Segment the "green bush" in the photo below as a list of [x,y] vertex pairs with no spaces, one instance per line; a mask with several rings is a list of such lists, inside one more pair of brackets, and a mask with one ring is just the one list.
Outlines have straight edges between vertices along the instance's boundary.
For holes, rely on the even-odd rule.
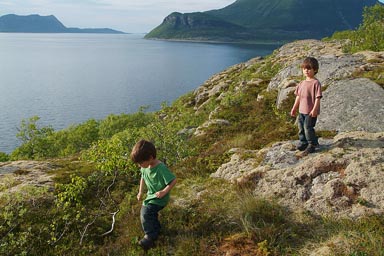
[[384,5],[379,3],[371,7],[365,7],[363,14],[363,21],[357,30],[336,32],[333,35],[330,39],[345,39],[347,40],[344,46],[344,51],[352,53],[365,50],[380,51],[384,51]]
[[45,159],[49,158],[70,156],[89,148],[94,143],[101,139],[110,139],[113,135],[128,129],[144,127],[150,124],[154,119],[154,113],[144,113],[142,108],[136,113],[131,114],[111,115],[103,120],[99,121],[92,119],[77,125],[72,125],[65,129],[56,131],[50,126],[40,126],[37,122],[41,119],[37,116],[22,120],[17,137],[22,142],[21,146],[14,150],[11,155],[11,159],[15,160],[20,159]]
[[40,118],[37,115],[26,120],[22,120],[21,123],[17,137],[23,144],[15,150],[11,155],[11,159],[36,159],[48,157],[52,156],[52,143],[49,139],[49,136],[53,134],[54,130],[51,126],[40,127],[37,123]]
[[104,139],[111,138],[113,135],[123,131],[129,128],[136,128],[143,127],[149,124],[153,119],[153,113],[146,113],[144,112],[146,108],[142,107],[137,113],[116,115],[112,114],[108,116],[100,122],[99,133],[100,138]]
[[22,120],[17,137],[22,143],[20,147],[16,148],[11,154],[11,159],[15,160],[20,159],[43,159],[71,155],[79,152],[84,149],[89,148],[92,143],[98,139],[99,124],[96,120],[92,119],[89,120],[84,123],[56,132],[54,130],[51,126],[41,126],[37,123],[40,119],[37,115],[28,119]]
[[0,152],[0,162],[4,162],[9,161],[10,157],[9,159],[9,155],[3,152]]
[[45,242],[48,237],[47,220],[50,204],[50,196],[45,188],[37,188],[30,186],[24,186],[17,191],[9,194],[3,192],[0,196],[1,209],[0,214],[0,255],[38,255],[41,248],[47,244]]

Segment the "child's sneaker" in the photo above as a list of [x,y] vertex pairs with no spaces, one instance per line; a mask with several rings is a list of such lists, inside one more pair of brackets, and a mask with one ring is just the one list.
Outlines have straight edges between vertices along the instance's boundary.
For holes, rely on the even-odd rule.
[[305,150],[303,151],[307,154],[314,153],[315,151],[316,146],[312,144],[309,144]]
[[304,151],[308,146],[308,144],[305,144],[301,143],[295,147],[297,148],[295,149],[302,151]]
[[144,238],[139,241],[139,245],[146,251],[153,247],[154,247],[154,241],[150,238],[148,236],[144,236]]

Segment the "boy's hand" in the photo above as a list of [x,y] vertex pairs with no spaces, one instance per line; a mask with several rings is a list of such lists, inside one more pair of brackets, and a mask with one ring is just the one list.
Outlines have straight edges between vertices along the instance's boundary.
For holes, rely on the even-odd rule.
[[318,111],[316,110],[312,110],[309,114],[309,116],[313,117],[317,117],[318,113]]
[[137,195],[137,200],[140,201],[142,196],[142,194],[140,191]]
[[159,191],[155,193],[157,198],[161,199],[163,197],[166,195],[166,192],[162,191]]
[[292,109],[290,113],[291,116],[294,117],[296,116],[296,109]]
[[155,193],[156,197],[160,199],[162,198],[169,193],[172,188],[173,188],[176,183],[176,178],[174,179],[162,190]]

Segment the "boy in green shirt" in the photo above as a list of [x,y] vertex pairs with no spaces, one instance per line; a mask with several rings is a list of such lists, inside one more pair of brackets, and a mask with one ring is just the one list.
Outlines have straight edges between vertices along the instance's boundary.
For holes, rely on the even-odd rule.
[[141,209],[140,218],[143,230],[145,234],[144,238],[139,241],[139,245],[145,250],[147,250],[154,246],[154,242],[158,237],[161,227],[158,218],[158,212],[166,206],[170,198],[170,194],[169,193],[176,183],[176,177],[167,167],[167,166],[156,158],[156,148],[152,143],[145,140],[139,140],[133,148],[130,156],[133,162],[138,163],[141,168],[141,176],[139,190],[137,197],[138,200],[141,200],[145,184],[147,188],[147,195],[144,201]]

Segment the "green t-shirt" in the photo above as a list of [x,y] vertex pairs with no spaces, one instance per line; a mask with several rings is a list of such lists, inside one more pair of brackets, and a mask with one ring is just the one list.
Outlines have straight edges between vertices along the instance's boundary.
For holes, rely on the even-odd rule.
[[165,164],[161,162],[153,168],[141,168],[141,174],[147,188],[147,198],[143,201],[143,205],[154,204],[162,206],[165,206],[168,202],[170,198],[170,193],[166,194],[163,198],[157,198],[155,193],[163,189],[176,178],[174,174],[169,170]]

